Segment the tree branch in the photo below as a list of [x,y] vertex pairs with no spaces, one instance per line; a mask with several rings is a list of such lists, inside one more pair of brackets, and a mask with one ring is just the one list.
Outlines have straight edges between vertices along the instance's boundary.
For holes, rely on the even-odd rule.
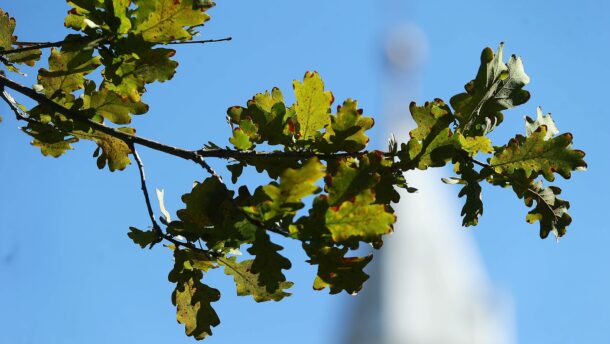
[[[102,42],[107,41],[112,38],[104,37],[98,37],[82,36],[75,39],[64,40],[52,42],[18,42],[12,43],[21,47],[13,49],[5,50],[1,50],[0,55],[6,55],[28,51],[40,49],[56,47],[60,47],[65,44],[72,43],[78,43],[93,42],[97,41]],[[25,45],[25,47],[21,46]]]
[[[0,50],[0,56],[40,49],[56,47],[60,47],[68,43],[94,42],[95,40],[106,41],[111,38],[94,38],[87,36],[82,36],[82,38],[76,39],[56,41],[54,42],[15,42],[14,45],[20,46],[19,48],[4,50]],[[179,41],[167,43],[169,45],[197,44],[218,43],[216,42],[232,41],[232,36],[219,39],[200,40],[190,41]]]
[[[242,159],[252,158],[261,159],[274,159],[295,158],[304,159],[316,157],[322,160],[331,160],[346,157],[358,157],[369,153],[369,151],[363,151],[351,153],[321,153],[310,151],[294,151],[290,152],[274,151],[267,152],[257,151],[242,151],[226,149],[202,149],[194,151],[171,146],[149,139],[120,131],[83,117],[81,113],[66,108],[56,103],[42,94],[0,75],[0,84],[12,89],[34,100],[71,119],[88,125],[94,129],[119,139],[129,144],[137,144],[191,161],[201,165],[201,158]],[[391,153],[383,153],[387,156],[391,156]]]
[[57,47],[61,47],[65,41],[59,41],[55,42],[43,42],[39,43],[31,42],[17,42],[13,44],[20,45],[26,45],[28,46],[12,49],[4,50],[0,50],[0,55],[6,55],[34,50],[46,48]]

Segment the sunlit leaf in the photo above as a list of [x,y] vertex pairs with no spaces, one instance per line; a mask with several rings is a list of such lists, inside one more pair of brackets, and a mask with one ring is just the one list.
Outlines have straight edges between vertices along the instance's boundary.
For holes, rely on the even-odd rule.
[[294,107],[299,126],[299,138],[303,140],[309,140],[314,139],[320,135],[320,130],[330,124],[330,107],[334,100],[332,93],[324,90],[324,83],[317,72],[306,72],[303,82],[295,80],[293,83],[296,99]]
[[158,0],[154,1],[144,0],[134,0],[137,8],[134,12],[135,18],[134,29],[134,33],[141,35],[146,41],[154,43],[167,43],[178,40],[186,40],[191,39],[192,35],[187,29],[189,27],[200,25],[211,18],[204,12],[209,8],[202,6],[197,6],[197,1],[191,0]]
[[583,159],[586,154],[582,151],[572,149],[572,135],[568,133],[564,134],[545,140],[547,137],[547,127],[542,125],[528,137],[518,135],[505,146],[498,150],[494,157],[489,161],[496,172],[512,174],[516,170],[520,170],[524,171],[527,177],[534,176],[541,174],[549,181],[553,181],[555,172],[567,179],[571,177],[571,172],[578,169],[583,169],[587,166]]
[[459,128],[465,136],[476,136],[488,133],[503,120],[502,110],[509,109],[527,102],[530,97],[530,93],[522,88],[530,82],[529,76],[525,73],[521,59],[513,54],[506,65],[503,61],[503,44],[500,45],[495,55],[491,48],[484,49],[481,56],[481,65],[475,79],[465,85],[466,93],[459,94],[451,98],[450,102],[459,121]]
[[237,290],[237,295],[242,296],[246,296],[251,295],[256,302],[275,301],[279,301],[292,294],[285,292],[285,289],[289,289],[293,284],[292,282],[280,282],[279,287],[275,290],[269,293],[267,286],[259,284],[261,277],[252,271],[252,265],[255,260],[246,260],[241,262],[237,262],[236,257],[230,257],[223,259],[219,259],[219,264],[224,266],[225,274],[233,276]]

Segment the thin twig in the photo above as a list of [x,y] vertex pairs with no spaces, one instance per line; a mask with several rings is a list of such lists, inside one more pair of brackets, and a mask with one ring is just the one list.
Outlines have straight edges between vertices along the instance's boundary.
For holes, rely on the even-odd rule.
[[75,43],[93,41],[97,40],[104,41],[107,39],[102,37],[94,38],[86,36],[82,36],[75,39],[64,40],[52,42],[16,42],[12,44],[16,45],[21,47],[18,48],[0,51],[0,55],[6,55],[28,51],[40,49],[56,47],[60,47],[68,43]]
[[157,235],[161,232],[161,228],[157,222],[154,213],[150,199],[149,193],[147,187],[144,166],[142,161],[134,145],[131,143],[130,148],[131,150],[139,170],[141,185],[141,189],[143,193],[145,200],[148,212],[153,228]]
[[[0,56],[18,53],[40,49],[50,48],[55,47],[60,47],[67,43],[73,43],[86,42],[93,39],[84,35],[83,37],[78,39],[64,40],[52,42],[15,42],[14,45],[22,46],[14,49],[2,50],[0,52]],[[197,44],[217,43],[218,42],[231,41],[233,37],[224,37],[226,38],[218,39],[201,40],[191,41],[179,41],[167,43],[169,45]]]
[[[163,239],[168,241],[178,246],[182,246],[203,253],[211,258],[217,256],[217,254],[213,252],[199,248],[192,244],[179,241],[170,235],[164,233],[156,220],[150,199],[150,197],[147,186],[145,174],[144,165],[133,143],[130,147],[131,150],[139,170],[141,185],[141,189],[144,196],[148,212],[153,228],[153,230],[158,237],[160,242]],[[150,248],[151,248],[159,241],[151,243]]]
[[218,39],[201,40],[187,41],[179,41],[167,43],[169,45],[175,45],[194,44],[200,44],[215,43],[220,42],[231,41],[233,37],[224,37],[226,38]]

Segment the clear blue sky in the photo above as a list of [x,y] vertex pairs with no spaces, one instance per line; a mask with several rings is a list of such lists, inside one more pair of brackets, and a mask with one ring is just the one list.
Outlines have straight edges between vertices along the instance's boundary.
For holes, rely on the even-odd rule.
[[[507,190],[485,189],[486,211],[479,227],[470,230],[477,241],[492,281],[513,297],[518,343],[610,343],[610,310],[609,227],[605,218],[610,188],[606,181],[609,174],[607,119],[610,111],[606,105],[610,72],[605,58],[610,54],[610,5],[604,1],[481,1],[412,1],[406,16],[426,33],[429,49],[428,57],[419,74],[417,101],[449,97],[462,90],[463,84],[475,75],[481,48],[506,41],[506,52],[521,55],[530,78],[532,98],[525,106],[507,113],[505,127],[494,135],[497,144],[505,143],[511,134],[523,131],[523,114],[534,114],[536,105],[553,114],[560,130],[574,133],[576,147],[588,152],[589,172],[576,174],[569,183],[561,182],[575,222],[561,243],[538,240],[537,227],[525,224],[526,207]],[[43,158],[28,142],[4,104],[0,106],[4,119],[0,132],[0,343],[192,343],[177,323],[170,299],[172,285],[166,279],[172,262],[168,251],[158,247],[148,252],[135,247],[126,236],[127,226],[147,227],[147,216],[139,190],[136,168],[114,173],[96,170],[92,145],[78,144],[76,150],[59,159]],[[139,134],[184,147],[195,148],[210,140],[225,145],[229,132],[224,117],[227,106],[242,104],[256,92],[278,86],[290,93],[291,80],[302,77],[306,70],[319,70],[337,99],[356,98],[368,114],[380,113],[380,48],[382,21],[375,1],[313,1],[221,1],[211,12],[213,19],[203,31],[203,38],[235,37],[233,42],[197,47],[180,47],[177,57],[181,64],[174,81],[150,87],[146,99],[152,112],[134,122]],[[211,278],[224,296],[215,306],[223,322],[206,343],[248,342],[253,343],[311,343],[336,342],[344,329],[345,305],[357,299],[349,296],[330,296],[310,290],[314,271],[304,263],[298,245],[284,243],[295,264],[290,276],[296,283],[293,297],[279,303],[257,304],[247,298],[235,297],[230,281],[219,273]],[[63,1],[1,0],[0,6],[18,20],[17,34],[24,40],[59,40],[66,34],[62,24],[67,7]],[[206,177],[196,166],[142,148],[151,187],[165,188],[168,209],[173,212],[180,206],[179,197],[192,182]],[[376,117],[379,128],[388,123],[388,118]],[[33,85],[33,79],[20,79],[24,84]],[[376,144],[383,144],[386,138],[376,137]]]

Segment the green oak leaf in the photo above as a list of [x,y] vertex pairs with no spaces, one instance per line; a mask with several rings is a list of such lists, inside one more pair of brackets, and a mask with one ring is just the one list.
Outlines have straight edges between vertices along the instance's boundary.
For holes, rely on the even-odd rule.
[[251,272],[258,275],[258,282],[260,286],[264,286],[269,293],[275,293],[279,290],[281,283],[286,282],[286,277],[281,271],[291,269],[291,262],[277,252],[283,249],[283,247],[272,242],[268,234],[263,229],[258,229],[255,240],[253,244],[247,251],[256,257],[251,266]]
[[445,165],[452,157],[455,149],[460,144],[456,141],[456,137],[452,132],[450,128],[445,128],[436,133],[430,133],[422,143],[416,139],[412,139],[406,144],[402,144],[398,156],[401,161],[401,165],[407,169],[417,168],[421,170],[424,170],[430,167],[440,167]]
[[[13,35],[16,25],[15,19],[9,16],[9,14],[0,9],[0,50],[10,50],[23,47],[15,43],[17,42],[17,37]],[[36,49],[34,50],[26,51],[18,53],[13,53],[0,56],[6,59],[2,61],[6,66],[8,70],[19,73],[19,70],[13,64],[24,64],[32,67],[40,58],[42,53],[40,49]]]
[[370,190],[367,190],[357,195],[351,200],[347,200],[338,205],[329,208],[325,217],[325,222],[326,226],[331,233],[334,241],[338,243],[352,241],[356,239],[360,241],[371,242],[378,242],[380,237],[393,231],[393,225],[396,220],[396,216],[390,212],[387,211],[385,205],[375,204],[375,194]]
[[435,167],[444,166],[446,162],[450,159],[453,153],[453,148],[457,145],[455,136],[449,127],[454,118],[448,106],[441,99],[436,99],[432,102],[427,102],[422,106],[417,106],[415,102],[410,103],[410,111],[413,118],[417,125],[417,127],[409,132],[411,138],[407,144],[402,144],[398,156],[401,161],[400,165],[406,170],[416,168],[424,170],[430,167]]
[[86,81],[85,93],[83,97],[84,103],[84,109],[94,109],[96,113],[108,120],[116,124],[127,124],[131,123],[131,114],[138,115],[146,113],[148,110],[148,105],[141,102],[135,102],[127,97],[123,97],[113,91],[102,87],[98,90],[95,89],[95,83],[91,81]]
[[527,137],[518,135],[505,146],[498,149],[495,155],[490,159],[490,163],[493,169],[498,173],[505,173],[512,174],[516,170],[521,170],[525,172],[526,177],[535,176],[541,174],[549,181],[553,181],[555,172],[567,179],[571,177],[571,171],[584,169],[588,166],[583,159],[586,154],[582,151],[572,149],[572,135],[569,133],[563,134],[547,140],[547,127],[542,125]]
[[68,4],[74,8],[68,12],[68,14],[65,19],[65,26],[73,29],[77,31],[92,33],[99,29],[103,30],[107,36],[113,35],[120,36],[129,33],[132,27],[131,11],[129,8],[131,4],[131,0],[68,0]]
[[244,296],[251,295],[256,302],[279,301],[292,294],[285,292],[285,289],[289,289],[294,284],[291,282],[280,282],[278,288],[270,292],[266,286],[259,283],[262,280],[259,274],[257,274],[252,271],[252,266],[255,260],[246,260],[241,262],[237,262],[236,257],[230,257],[226,258],[219,258],[218,263],[226,268],[224,270],[226,275],[233,276],[236,286],[238,296]]
[[297,210],[303,208],[302,198],[312,195],[320,191],[320,188],[315,183],[324,176],[324,165],[316,158],[312,158],[300,168],[296,169],[288,168],[281,173],[279,184],[273,183],[262,187],[258,189],[254,196],[255,203],[243,208],[245,212],[250,213],[258,219],[264,222],[269,221],[275,221],[288,216],[294,216]]
[[256,227],[246,219],[233,202],[233,192],[228,190],[218,179],[211,177],[194,186],[191,192],[182,196],[182,201],[187,205],[185,209],[178,210],[177,214],[180,220],[171,222],[168,228],[168,233],[175,235],[182,235],[190,241],[201,239],[205,241],[209,249],[238,248],[240,244],[253,239]]
[[260,93],[255,95],[252,99],[248,101],[246,108],[238,106],[230,107],[227,111],[227,119],[233,125],[238,125],[234,128],[233,137],[229,140],[237,148],[243,150],[252,149],[255,143],[261,144],[265,142],[271,145],[276,145],[280,144],[289,145],[292,143],[292,137],[295,133],[291,126],[293,114],[285,107],[283,95],[278,88],[274,88],[271,92]]
[[118,34],[125,34],[129,33],[132,27],[131,17],[129,7],[131,4],[131,0],[106,0],[112,3],[111,11],[114,17],[110,27],[114,28],[112,31]]
[[364,283],[369,277],[363,270],[373,257],[372,255],[361,257],[345,257],[348,251],[347,247],[342,249],[334,247],[316,247],[312,245],[304,244],[303,246],[310,259],[308,262],[313,265],[318,265],[318,270],[313,287],[316,290],[321,290],[328,287],[330,290],[330,294],[337,294],[344,291],[352,295],[356,294],[361,290]]
[[210,304],[216,302],[220,299],[220,293],[217,289],[212,288],[196,279],[192,278],[177,285],[172,295],[172,302],[177,308],[177,321],[185,326],[185,332],[187,336],[193,336],[196,340],[201,340],[212,334],[211,328],[219,325],[220,321],[217,314]]
[[299,140],[315,140],[320,134],[320,130],[330,124],[330,107],[334,100],[332,93],[324,90],[324,83],[317,72],[306,72],[303,82],[295,80],[293,85],[296,98],[296,102],[293,107],[295,112],[299,127]]
[[349,99],[344,102],[342,106],[338,106],[337,114],[331,116],[331,124],[326,129],[324,136],[325,140],[329,142],[329,147],[323,149],[324,151],[335,152],[339,151],[356,152],[365,148],[369,140],[365,132],[374,126],[374,120],[370,117],[366,117],[362,115],[362,110],[358,108],[358,103],[354,100]]
[[211,302],[217,302],[220,298],[220,292],[216,289],[210,287],[205,284],[201,283],[203,273],[216,267],[215,263],[202,257],[200,253],[188,250],[182,250],[174,249],[174,267],[167,278],[172,282],[177,284],[172,296],[172,304],[177,307],[177,321],[185,326],[185,331],[188,336],[192,336],[196,339],[201,340],[212,334],[211,328],[219,325],[220,321],[217,314],[211,306]]
[[102,9],[104,6],[104,0],[67,0],[68,4],[72,7],[65,19],[64,24],[67,27],[79,31],[89,31],[94,30],[97,28],[109,29],[105,22],[106,14]]
[[29,122],[27,126],[21,129],[33,138],[32,145],[40,148],[43,155],[46,156],[58,157],[62,155],[67,151],[73,149],[71,144],[77,142],[78,139],[45,124],[34,122]]
[[483,215],[482,189],[480,185],[481,176],[474,168],[473,164],[471,163],[457,163],[457,171],[461,178],[465,184],[458,194],[458,197],[466,197],[464,205],[461,212],[463,219],[463,226],[477,226],[479,217]]
[[[250,137],[247,132],[246,132],[241,128],[235,128],[233,131],[233,135],[229,140],[235,147],[236,149],[241,150],[248,150],[252,148],[253,146],[252,142],[250,141]],[[242,122],[243,123],[246,121]]]
[[190,40],[192,36],[188,29],[189,27],[198,26],[211,19],[205,12],[208,7],[201,6],[197,6],[197,1],[191,0],[158,0],[154,1],[144,0],[134,0],[137,7],[134,13],[136,18],[134,24],[134,33],[142,36],[144,40],[153,43],[167,43],[178,40]]
[[115,50],[115,54],[110,54],[104,51],[100,51],[105,67],[103,73],[104,81],[101,87],[114,91],[120,95],[128,97],[134,102],[139,102],[142,94],[145,90],[145,85],[156,81],[163,82],[169,80],[174,76],[178,63],[170,59],[175,55],[175,50],[162,48],[152,49],[153,44],[146,42],[135,36],[130,35],[117,41]]
[[505,174],[491,173],[488,180],[491,184],[504,187],[511,187],[517,196],[529,207],[535,206],[525,218],[528,223],[540,222],[540,237],[544,239],[550,232],[554,233],[557,239],[565,235],[566,231],[572,220],[568,212],[570,203],[557,197],[561,192],[560,188],[554,186],[544,187],[542,181],[536,181],[534,177],[526,177],[524,170],[516,170],[515,173],[509,175]]
[[469,156],[474,157],[480,152],[489,154],[495,152],[491,141],[488,137],[484,136],[472,136],[466,137],[459,133],[458,136],[458,141],[461,149],[466,152]]
[[325,189],[328,193],[328,205],[335,206],[355,197],[359,194],[373,187],[379,180],[379,176],[372,167],[367,156],[360,159],[351,158],[338,160],[333,171],[324,178],[325,182]]
[[[129,156],[132,152],[129,146],[123,141],[108,134],[94,130],[88,132],[80,131],[74,131],[73,133],[76,137],[93,141],[97,144],[101,153],[97,158],[97,165],[99,169],[103,169],[107,165],[110,171],[123,170],[131,163]],[[136,132],[131,128],[119,128],[117,129],[129,134],[133,134]]]
[[449,107],[440,99],[436,99],[432,102],[427,102],[422,106],[417,106],[415,102],[411,102],[409,109],[417,127],[409,132],[411,138],[420,141],[424,141],[432,133],[437,132],[441,129],[447,128],[453,120],[453,116]]
[[142,248],[146,248],[147,246],[151,246],[157,243],[161,240],[158,236],[154,231],[142,231],[134,227],[130,227],[130,232],[128,233],[128,237],[133,240],[134,243],[138,245]]
[[561,193],[561,189],[555,186],[543,187],[542,182],[539,181],[532,184],[527,191],[524,198],[525,204],[529,207],[533,206],[534,202],[536,203],[535,207],[527,214],[526,219],[528,223],[540,222],[540,237],[544,239],[552,232],[558,239],[564,235],[572,220],[568,212],[570,206],[569,202],[556,197]]
[[459,122],[459,129],[466,136],[474,136],[485,135],[503,120],[502,110],[509,109],[527,102],[530,97],[530,93],[522,88],[530,82],[529,76],[525,73],[521,59],[513,54],[506,65],[503,61],[503,42],[495,53],[489,48],[484,48],[481,57],[481,65],[478,71],[476,78],[465,85],[466,93],[459,94],[451,98],[450,102],[455,111],[455,115]]
[[93,57],[93,50],[62,51],[52,48],[49,60],[49,70],[41,69],[38,75],[38,83],[44,87],[43,91],[46,96],[52,99],[57,98],[62,96],[84,88],[85,76],[98,68],[101,64],[100,56]]

